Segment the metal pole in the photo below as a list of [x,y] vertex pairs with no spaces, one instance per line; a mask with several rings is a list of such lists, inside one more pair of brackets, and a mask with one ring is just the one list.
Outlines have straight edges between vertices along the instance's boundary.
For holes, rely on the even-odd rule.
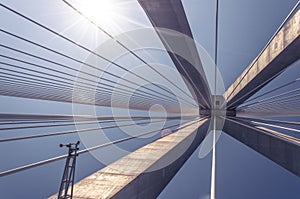
[[[58,199],[68,199],[66,198],[72,199],[73,197],[73,188],[75,175],[76,157],[78,156],[77,151],[79,150],[78,146],[80,143],[80,141],[75,142],[77,143],[61,144],[60,143],[60,147],[61,147],[65,146],[69,148],[69,151],[64,170],[60,186],[58,197]],[[69,188],[71,189],[70,193],[68,193]]]

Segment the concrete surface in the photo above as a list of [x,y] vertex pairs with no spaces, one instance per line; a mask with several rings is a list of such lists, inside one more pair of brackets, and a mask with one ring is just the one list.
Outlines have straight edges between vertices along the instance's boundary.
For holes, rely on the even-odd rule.
[[242,121],[236,120],[226,119],[223,131],[237,140],[253,149],[254,150],[296,175],[300,177],[300,139],[295,138],[273,130],[269,129],[265,127],[259,127],[255,128],[252,126]]
[[250,97],[285,69],[300,58],[300,10],[298,10],[296,14],[290,19],[276,35],[270,43],[258,58],[251,63],[244,71],[227,90],[224,95],[228,105],[232,105],[227,108],[230,109],[235,105],[236,106],[241,104]]
[[[191,122],[185,127],[173,133],[159,139],[137,150],[78,182],[74,186],[74,199],[95,199],[120,198],[124,199],[128,198],[133,199],[139,199],[156,198],[198,146],[206,135],[209,124],[209,119],[205,119],[195,123],[195,121]],[[58,195],[54,195],[48,199],[55,199]]]

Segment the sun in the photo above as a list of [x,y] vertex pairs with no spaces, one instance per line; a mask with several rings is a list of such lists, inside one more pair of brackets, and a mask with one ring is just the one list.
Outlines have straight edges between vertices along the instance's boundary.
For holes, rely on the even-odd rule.
[[90,20],[97,24],[101,26],[106,26],[113,22],[116,17],[116,11],[113,0],[73,0],[68,2],[72,3],[84,16],[85,16]]

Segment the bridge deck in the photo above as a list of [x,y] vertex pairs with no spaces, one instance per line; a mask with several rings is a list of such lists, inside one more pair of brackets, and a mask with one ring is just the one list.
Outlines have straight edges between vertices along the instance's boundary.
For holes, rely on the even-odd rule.
[[[193,121],[177,131],[161,138],[156,141],[149,144],[120,159],[108,166],[96,172],[80,181],[74,185],[74,199],[89,199],[124,198],[156,198],[159,194],[197,147],[203,139],[208,127],[208,118],[197,122]],[[55,195],[49,198],[52,199],[57,198],[57,196]]]
[[300,58],[300,9],[283,27],[275,36],[272,40],[264,50],[244,71],[235,81],[228,89],[225,93],[224,96],[227,101],[227,105],[229,105],[229,108],[235,107],[241,104],[250,97],[261,88],[275,77],[282,71]]

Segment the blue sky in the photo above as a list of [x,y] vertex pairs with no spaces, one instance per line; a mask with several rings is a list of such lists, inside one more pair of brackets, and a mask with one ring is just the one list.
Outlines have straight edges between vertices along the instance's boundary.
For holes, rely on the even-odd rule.
[[[297,1],[293,0],[286,1],[282,0],[225,0],[220,2],[219,29],[219,49],[218,66],[223,78],[226,89],[232,83],[256,56],[268,41]],[[218,199],[235,199],[272,198],[276,199],[289,198],[297,198],[300,194],[300,179],[223,133],[217,145],[217,181],[216,190]],[[70,37],[84,45],[92,49],[108,38],[89,25],[60,1],[6,0],[1,0],[2,3],[23,13]],[[8,199],[21,198],[44,198],[57,192],[64,161],[54,163],[9,176],[0,178],[0,196]],[[160,199],[188,198],[193,199],[208,199],[210,190],[211,159],[210,155],[200,160],[197,149],[191,157],[161,194]],[[8,151],[0,155],[1,162],[0,171],[66,153],[61,149],[57,147],[60,142],[67,142],[71,139],[80,139],[76,136],[64,136],[59,139],[40,139],[36,141],[26,141],[0,144],[0,151]],[[195,40],[205,48],[211,56],[214,51],[214,1],[208,0],[182,0]],[[87,58],[89,54],[81,50],[73,50],[74,46],[57,38],[52,35],[0,8],[0,27],[51,47],[59,49],[83,60]],[[72,106],[66,103],[46,102],[0,96],[0,113],[72,114]],[[114,18],[113,25],[104,27],[113,35],[143,27],[149,27],[150,23],[135,0],[114,0],[118,14]],[[79,68],[81,66],[60,57],[18,41],[1,33],[0,42],[31,51]],[[76,179],[80,179],[96,171],[104,166],[90,155],[86,154],[79,157]],[[289,78],[299,77],[299,63],[295,63],[286,73],[283,77],[279,78],[265,89],[274,87]],[[155,59],[159,59],[163,63],[169,63],[170,59],[162,53],[157,53]],[[110,110],[104,108],[98,111],[102,114],[109,114]],[[11,53],[1,47],[0,52],[6,54]],[[131,149],[137,148],[140,143]],[[140,54],[147,57],[145,53]]]

